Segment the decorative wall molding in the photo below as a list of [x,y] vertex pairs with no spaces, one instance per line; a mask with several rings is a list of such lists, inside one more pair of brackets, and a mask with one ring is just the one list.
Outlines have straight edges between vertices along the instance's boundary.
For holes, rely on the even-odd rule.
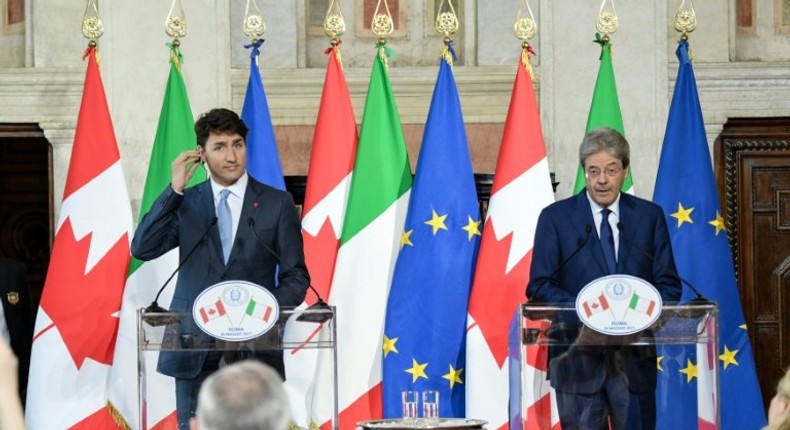
[[[728,117],[763,117],[790,116],[790,63],[701,63],[694,66],[709,142],[713,142]],[[84,79],[84,69],[26,68],[22,69],[0,69],[0,123],[38,123],[53,146],[71,145]],[[262,71],[273,120],[277,125],[314,125],[325,73],[324,69],[275,69]],[[515,75],[515,66],[487,66],[483,67],[458,67],[454,70],[466,121],[470,123],[500,123],[505,120]],[[391,67],[390,75],[402,122],[406,124],[422,124],[425,120],[437,73],[437,68]],[[354,68],[344,70],[358,122],[361,117],[371,69]],[[241,110],[248,73],[247,69],[233,69],[230,74],[232,108]],[[667,97],[671,98],[678,66],[674,63],[669,66],[668,75],[673,79],[668,84]],[[55,158],[55,166],[63,166],[64,161]],[[543,133],[550,137],[553,130],[545,129]]]

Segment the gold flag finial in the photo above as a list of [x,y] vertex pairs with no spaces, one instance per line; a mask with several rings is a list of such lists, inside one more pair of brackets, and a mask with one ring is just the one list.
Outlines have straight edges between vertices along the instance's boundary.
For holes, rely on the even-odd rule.
[[674,26],[675,30],[682,33],[681,37],[684,41],[688,39],[688,33],[692,32],[696,29],[697,23],[696,15],[693,4],[693,0],[688,0],[688,6],[685,5],[687,0],[683,0],[675,15]]
[[330,0],[323,22],[324,33],[332,40],[331,44],[336,45],[339,37],[345,33],[346,27],[339,0]]
[[[528,0],[521,0],[517,15],[517,19],[514,25],[514,33],[517,38],[522,41],[522,48],[521,61],[533,81],[535,80],[534,71],[530,63],[530,54],[534,55],[534,51],[529,42],[537,33],[537,25],[535,21],[533,13],[529,5]],[[524,11],[526,8],[526,14]]]
[[187,25],[181,2],[180,0],[173,0],[170,10],[165,22],[165,30],[167,35],[174,38],[174,44],[178,45],[178,39],[186,36],[187,32]]
[[[379,43],[386,43],[385,37],[394,32],[394,23],[390,12],[388,6],[387,0],[378,0],[378,1],[371,23],[371,30],[375,35],[379,37]],[[384,12],[381,11],[381,7],[382,1],[384,4]]]
[[[527,0],[522,0],[518,10],[517,17],[514,27],[514,33],[516,37],[524,43],[529,43],[529,40],[533,38],[537,32],[537,26],[532,12]],[[526,13],[522,10],[526,9]]]
[[459,28],[459,22],[454,8],[452,4],[452,0],[442,0],[438,9],[435,22],[435,28],[438,33],[443,35],[447,40],[453,34],[457,32]]
[[[609,41],[609,35],[615,33],[618,28],[618,19],[614,3],[614,0],[603,0],[600,7],[596,22],[596,28],[602,35],[604,41]],[[611,3],[611,7],[607,8],[607,1]]]
[[244,34],[254,41],[257,41],[266,32],[267,28],[262,14],[255,0],[247,0],[243,22],[243,30]]
[[90,43],[95,45],[97,39],[103,35],[103,24],[98,11],[98,6],[95,0],[88,0],[87,3],[86,8],[82,22],[82,33],[84,37],[90,40]]

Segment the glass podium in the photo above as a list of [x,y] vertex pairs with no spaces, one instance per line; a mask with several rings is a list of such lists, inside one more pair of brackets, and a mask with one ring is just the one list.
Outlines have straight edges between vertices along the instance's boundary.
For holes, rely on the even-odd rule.
[[[157,420],[149,419],[148,406],[155,402],[161,402],[163,397],[170,396],[175,407],[175,391],[162,393],[162,387],[174,387],[173,379],[158,372],[157,368],[160,353],[173,354],[196,354],[210,352],[237,354],[241,351],[245,354],[268,351],[285,351],[297,349],[315,349],[326,350],[331,358],[331,392],[324,395],[332,396],[332,429],[338,429],[337,349],[336,338],[336,309],[332,305],[325,309],[309,309],[279,308],[279,318],[270,330],[257,337],[243,341],[223,341],[210,336],[196,326],[192,313],[156,312],[146,312],[141,308],[137,313],[138,395],[140,428],[149,428],[149,424],[155,424]],[[327,321],[314,324],[324,324],[320,335],[301,342],[286,341],[283,336],[287,320],[294,318],[309,321]]]
[[511,323],[509,341],[510,413],[510,429],[551,429],[560,421],[557,406],[558,390],[564,399],[583,393],[600,382],[595,379],[623,378],[626,387],[641,385],[655,391],[658,428],[695,428],[720,429],[718,343],[718,308],[714,302],[665,304],[659,318],[646,329],[630,335],[616,336],[600,333],[582,324],[572,304],[523,304],[517,309]]

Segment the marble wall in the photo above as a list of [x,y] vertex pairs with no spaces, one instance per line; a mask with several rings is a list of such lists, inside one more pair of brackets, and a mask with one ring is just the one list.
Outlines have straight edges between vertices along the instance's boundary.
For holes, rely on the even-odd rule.
[[[29,2],[25,48],[29,68],[0,68],[0,122],[38,122],[53,146],[54,203],[57,209],[65,180],[85,66],[81,59],[86,43],[79,30],[85,3],[69,0]],[[112,2],[99,0],[106,31],[100,42],[103,79],[135,211],[138,207],[169,66],[164,23],[171,1]],[[576,151],[584,129],[601,48],[592,43],[599,1],[532,1],[540,32],[534,43],[539,56],[534,60],[540,107],[550,164],[560,183],[557,198],[569,196],[576,171]],[[616,0],[620,29],[612,36],[614,55],[613,59],[626,133],[633,146],[632,160],[637,195],[651,198],[676,65],[674,51],[678,37],[671,24],[678,1]],[[326,38],[308,31],[308,1],[257,0],[268,26],[260,64],[287,175],[306,173],[312,131],[324,76]],[[462,30],[455,37],[464,53],[455,70],[476,172],[493,172],[520,48],[512,31],[519,0],[499,1],[496,8],[484,0],[462,0]],[[733,62],[735,27],[731,2],[697,2],[699,27],[690,37],[710,143],[729,116],[790,116],[790,79],[786,62]],[[245,1],[183,0],[189,33],[181,44],[185,60],[184,72],[194,115],[218,105],[241,109],[250,63],[241,26]],[[390,67],[393,89],[407,136],[411,158],[415,162],[437,71],[436,56],[442,41],[432,31],[433,22],[426,19],[434,0],[408,0],[406,36],[389,41],[398,56]],[[358,121],[361,116],[372,60],[374,39],[356,37],[354,9],[359,0],[341,0],[348,28],[342,47],[346,75]]]

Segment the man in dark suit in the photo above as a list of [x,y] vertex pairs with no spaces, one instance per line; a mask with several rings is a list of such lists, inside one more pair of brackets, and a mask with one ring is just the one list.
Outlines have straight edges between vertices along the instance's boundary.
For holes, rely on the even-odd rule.
[[[656,287],[665,302],[679,300],[681,293],[664,214],[660,207],[648,201],[620,192],[628,172],[630,147],[620,132],[605,127],[588,133],[580,146],[579,155],[585,174],[586,188],[576,195],[548,206],[540,215],[536,231],[527,295],[531,301],[558,303],[573,303],[581,289],[596,278],[611,274],[625,274],[642,278]],[[558,335],[575,344],[570,347],[551,347],[550,352],[549,379],[556,392],[562,429],[608,429],[610,420],[612,429],[651,429],[655,427],[656,352],[654,347],[610,346],[599,347],[583,345],[599,335],[584,327],[579,330],[578,321],[554,321],[558,325],[568,325]]]
[[30,297],[26,275],[25,265],[17,261],[0,257],[0,299],[2,303],[3,318],[0,322],[0,341],[4,341],[9,343],[18,360],[18,385],[21,401],[24,403],[28,377],[34,322],[34,312]]
[[[245,139],[248,129],[235,113],[226,109],[214,109],[199,118],[195,125],[198,149],[183,152],[172,164],[172,182],[157,199],[138,227],[131,247],[133,256],[142,260],[151,260],[178,246],[182,264],[170,309],[175,312],[189,312],[198,294],[211,285],[228,280],[244,280],[263,286],[271,291],[281,307],[296,306],[302,302],[309,284],[309,276],[305,265],[300,223],[293,201],[289,194],[265,185],[250,177],[246,171],[247,156]],[[164,353],[160,354],[159,372],[175,377],[179,428],[186,429],[195,411],[197,394],[202,381],[219,367],[222,354],[202,352],[186,353]],[[257,352],[254,356],[270,365],[284,377],[282,352]],[[211,179],[193,187],[184,189],[200,162],[205,162]],[[205,336],[196,329],[190,340]],[[187,259],[186,254],[193,249],[194,253]]]

